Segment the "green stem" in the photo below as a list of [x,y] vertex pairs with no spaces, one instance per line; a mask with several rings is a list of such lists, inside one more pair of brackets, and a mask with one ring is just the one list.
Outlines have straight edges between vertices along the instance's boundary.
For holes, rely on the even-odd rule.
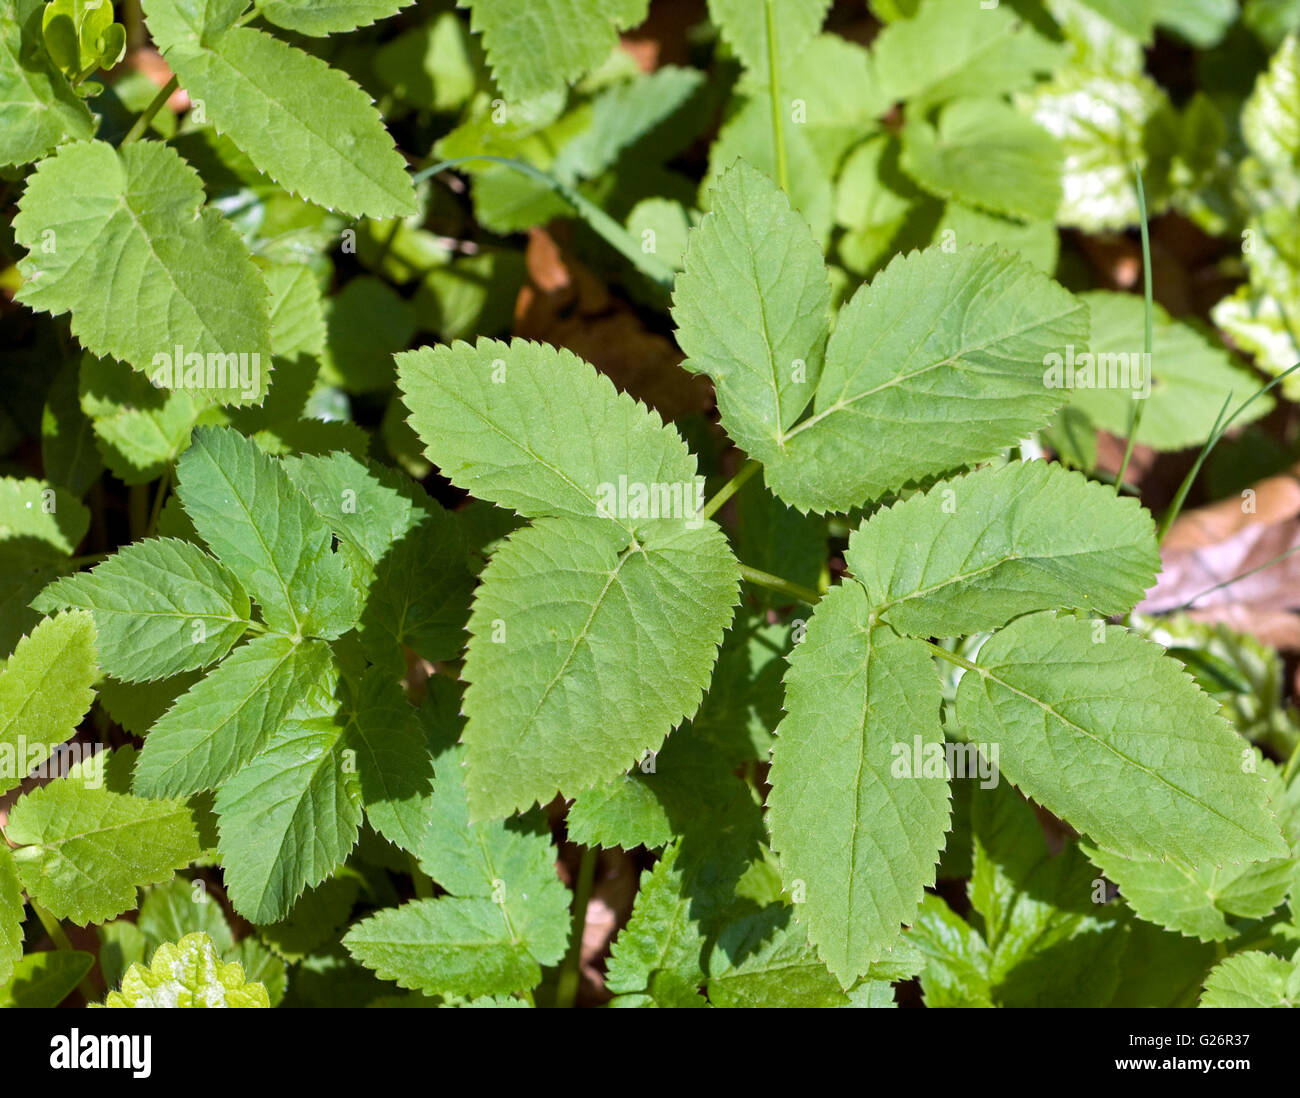
[[558,1008],[570,1008],[574,1006],[579,985],[582,938],[586,923],[587,912],[593,885],[598,853],[596,847],[586,847],[583,851],[579,868],[575,891],[570,948],[560,973],[557,985],[555,1004]]
[[1282,772],[1282,780],[1284,786],[1288,786],[1300,763],[1300,741],[1293,748]]
[[412,181],[416,185],[425,179],[469,161],[481,161],[499,164],[520,172],[541,183],[572,205],[597,234],[622,255],[649,279],[667,290],[673,289],[677,273],[653,255],[644,252],[626,228],[584,196],[574,187],[553,175],[523,161],[493,155],[471,155],[438,162],[413,174]]
[[709,519],[762,467],[758,461],[752,459],[747,461],[735,475],[707,502],[701,510],[698,517],[702,519]]
[[957,654],[946,649],[930,641],[922,639],[922,643],[928,647],[933,653],[946,661],[983,676],[985,672],[974,663]]
[[775,163],[778,183],[783,192],[789,193],[789,180],[779,73],[775,36],[775,27],[772,0],[765,0],[769,71],[769,90],[771,106]]
[[173,471],[170,464],[165,467],[159,482],[147,526],[145,536],[149,537],[155,535],[163,506],[170,484]]
[[[1151,263],[1148,220],[1142,174],[1139,166],[1135,163],[1134,168],[1139,208],[1144,272],[1144,360],[1148,365],[1149,373],[1153,346],[1153,275]],[[1146,400],[1135,398],[1129,424],[1127,445],[1116,480],[1117,493],[1122,491],[1125,476],[1135,445],[1137,432],[1141,422]],[[1149,375],[1148,386],[1151,380]]]
[[1282,383],[1285,378],[1300,369],[1300,362],[1280,374],[1249,397],[1224,421],[1224,416],[1232,396],[1230,392],[1221,409],[1208,440],[1202,448],[1195,462],[1182,482],[1173,501],[1160,522],[1157,540],[1161,543],[1180,512],[1187,496],[1206,459],[1236,418],[1242,414],[1254,401]]
[[813,606],[821,599],[819,593],[803,586],[741,563],[740,567],[742,578],[751,583],[768,589]]
[[122,147],[141,138],[154,118],[179,86],[178,78],[173,75],[169,81],[164,85],[138,118],[121,142]]

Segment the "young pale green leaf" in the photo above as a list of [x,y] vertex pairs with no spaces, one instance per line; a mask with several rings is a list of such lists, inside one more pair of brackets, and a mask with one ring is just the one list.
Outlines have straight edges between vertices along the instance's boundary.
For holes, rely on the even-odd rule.
[[[1243,398],[1259,386],[1253,374],[1235,364],[1226,350],[1190,325],[1173,320],[1159,305],[1154,305],[1152,358],[1149,369],[1142,361],[1145,304],[1139,295],[1098,291],[1079,295],[1088,307],[1093,326],[1088,359],[1076,354],[1065,380],[1072,382],[1072,404],[1085,412],[1095,425],[1120,437],[1126,437],[1136,394],[1146,401],[1136,436],[1138,444],[1165,451],[1198,445],[1207,439],[1230,392]],[[1263,418],[1275,406],[1273,398],[1268,394],[1252,402],[1234,422],[1244,424]],[[1149,396],[1142,395],[1149,383]]]
[[864,589],[849,582],[832,591],[818,606],[804,638],[791,657],[786,682],[786,718],[778,728],[769,780],[768,821],[785,888],[804,897],[796,910],[820,956],[846,990],[899,941],[902,926],[915,919],[926,886],[932,884],[949,819],[947,772],[934,775],[912,764],[927,747],[943,744],[940,684],[925,646],[874,624]]
[[110,992],[103,1006],[110,1008],[268,1008],[270,1004],[264,984],[247,981],[243,967],[237,962],[223,963],[212,940],[201,931],[183,936],[178,942],[162,944],[154,954],[149,967],[133,963],[125,974],[119,990]]
[[458,0],[457,7],[471,9],[471,29],[480,35],[497,85],[509,100],[523,100],[574,82],[605,61],[616,44],[616,31],[631,28],[645,19],[650,0],[532,0],[525,6],[514,0]]
[[78,611],[43,620],[28,636],[21,639],[0,674],[0,794],[14,788],[34,768],[44,763],[58,746],[72,736],[94,699],[93,685],[98,677],[94,622],[89,614]]
[[714,190],[712,210],[690,235],[684,270],[676,282],[673,310],[679,344],[686,353],[685,368],[713,378],[723,424],[731,438],[752,457],[769,464],[782,458],[782,437],[809,403],[821,372],[829,326],[830,288],[821,252],[804,219],[790,208],[789,201],[769,178],[740,160],[724,174]]
[[872,49],[878,81],[892,101],[909,100],[921,105],[967,96],[990,96],[1008,93],[1032,84],[1035,73],[1051,71],[1061,60],[1062,49],[1033,31],[1009,6],[983,6],[959,0],[924,0],[910,17],[892,22],[873,42]]
[[284,918],[305,888],[320,883],[343,863],[355,844],[363,815],[360,799],[344,772],[344,728],[332,714],[303,720],[288,720],[275,729],[265,747],[218,791],[215,803],[220,829],[219,847],[231,904],[253,923],[271,923]]
[[903,130],[901,166],[918,184],[940,198],[962,201],[992,212],[1030,220],[1052,218],[1060,204],[1062,151],[1053,136],[1007,103],[993,99],[962,98],[945,106],[933,126],[922,117],[909,117]]
[[111,675],[129,682],[153,680],[205,666],[223,657],[248,628],[250,609],[249,599],[233,574],[197,547],[179,540],[155,538],[129,545],[87,573],[61,579],[45,589],[33,605],[42,612],[71,608],[90,610],[94,616],[101,667]]
[[557,790],[569,795],[621,774],[698,707],[738,594],[738,570],[720,530],[709,522],[693,530],[676,520],[645,521],[635,539],[613,522],[556,517],[517,532],[495,553],[482,578],[468,627],[471,636],[463,676],[470,685],[465,698],[468,790],[471,816],[480,820],[551,801]]
[[1251,95],[1242,109],[1241,121],[1242,136],[1250,150],[1272,171],[1293,175],[1300,167],[1300,38],[1292,35],[1286,38],[1272,58],[1267,71],[1258,77]]
[[192,444],[179,461],[177,493],[197,532],[256,598],[269,628],[297,637],[305,635],[333,639],[354,625],[360,608],[343,559],[333,552],[330,530],[279,464],[251,441],[230,428],[202,428],[195,431]]
[[212,124],[249,156],[257,168],[286,189],[320,205],[354,215],[380,218],[416,213],[415,192],[404,162],[384,127],[381,117],[362,88],[324,62],[256,29],[231,25],[245,6],[244,0],[145,0],[145,16],[154,41],[192,99],[201,100]]
[[192,810],[183,801],[144,799],[91,783],[86,772],[80,777],[64,777],[23,795],[13,807],[5,828],[9,841],[19,846],[12,854],[27,893],[55,915],[82,925],[104,921],[137,906],[137,886],[163,882],[200,855],[200,844]]
[[47,1009],[57,1007],[71,993],[90,971],[96,959],[93,954],[80,951],[50,950],[29,954],[22,958],[15,967],[13,975],[7,985],[0,985],[0,1009],[6,1008]]
[[964,672],[957,690],[957,717],[971,739],[1000,743],[1000,768],[1024,793],[1106,847],[1126,856],[1175,857],[1194,865],[1288,857],[1289,848],[1267,803],[1262,777],[1243,772],[1239,741],[1211,698],[1199,690],[1177,662],[1164,657],[1162,649],[1120,628],[1044,612],[1020,618],[986,642],[978,654],[978,670]]
[[14,224],[15,238],[29,252],[18,268],[24,279],[16,298],[34,309],[57,315],[71,311],[71,331],[92,354],[118,357],[169,387],[195,390],[226,403],[245,403],[262,398],[267,370],[253,368],[250,378],[240,364],[270,363],[266,288],[233,226],[214,210],[202,206],[203,192],[199,176],[171,147],[154,141],[132,143],[119,150],[99,140],[64,145],[29,177]]
[[322,37],[331,34],[349,31],[391,17],[414,0],[263,0],[257,11],[271,23],[305,35]]
[[895,490],[910,481],[986,459],[1040,427],[1065,398],[1064,392],[1044,386],[1045,357],[1070,345],[1087,346],[1088,310],[1079,300],[1025,262],[991,248],[968,247],[949,254],[937,247],[897,258],[842,310],[829,344],[811,415],[783,434],[781,459],[765,466],[766,483],[778,496],[801,510],[844,511]]
[[762,85],[770,84],[772,63],[775,59],[778,72],[800,54],[818,32],[830,7],[830,0],[708,0],[709,15],[756,82]]
[[1294,960],[1290,961],[1270,953],[1251,951],[1229,957],[1217,965],[1207,976],[1198,1006],[1212,1008],[1279,1008],[1300,1006],[1300,968]]
[[152,728],[140,756],[133,782],[136,791],[148,795],[179,796],[221,785],[262,749],[292,710],[317,690],[329,667],[330,650],[323,641],[308,641],[296,644],[289,637],[270,635],[256,638],[238,648],[217,667],[178,698]]
[[25,914],[22,883],[8,845],[0,841],[0,988],[8,983],[23,954],[23,935],[22,926]]
[[584,518],[607,517],[631,533],[637,518],[616,513],[621,476],[628,485],[680,487],[680,496],[695,501],[696,463],[676,432],[571,352],[525,341],[480,340],[475,346],[459,343],[398,354],[398,386],[411,413],[410,423],[425,444],[425,452],[446,477],[478,498],[509,507],[525,516],[568,515]]
[[41,24],[45,0],[4,0],[0,9],[0,165],[22,165],[38,160],[64,141],[91,138],[96,121],[42,46]]
[[876,513],[852,535],[844,563],[866,589],[870,605],[881,619],[906,635],[956,637],[1000,627],[1021,614],[1044,609],[1085,609],[1104,615],[1126,613],[1155,581],[1160,564],[1153,522],[1136,500],[1119,497],[1110,488],[1060,466],[1036,461],[983,470],[936,485],[925,493]]

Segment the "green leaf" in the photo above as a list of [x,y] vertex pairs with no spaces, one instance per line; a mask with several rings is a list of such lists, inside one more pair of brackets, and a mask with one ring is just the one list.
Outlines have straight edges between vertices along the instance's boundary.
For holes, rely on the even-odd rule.
[[58,1006],[71,993],[94,966],[95,958],[93,954],[80,951],[54,950],[29,954],[18,962],[9,983],[0,986],[0,1008],[48,1009]]
[[80,608],[93,612],[101,666],[110,674],[130,682],[153,680],[205,666],[224,656],[248,627],[250,608],[248,597],[233,574],[195,546],[179,540],[154,538],[128,545],[89,572],[55,581],[32,605],[45,614],[57,609]]
[[[14,224],[15,240],[29,252],[18,268],[24,280],[15,296],[30,307],[57,316],[71,311],[71,332],[91,353],[121,358],[167,388],[183,388],[232,404],[261,399],[270,358],[266,289],[236,232],[216,211],[204,206],[200,178],[173,149],[157,141],[136,142],[118,150],[98,140],[65,145],[40,164],[27,183]],[[193,356],[204,356],[204,370],[193,367]],[[182,367],[194,371],[181,380]]]
[[875,614],[905,635],[957,637],[999,627],[1021,614],[1043,609],[1082,609],[1108,616],[1128,612],[1154,583],[1160,564],[1153,521],[1136,500],[1118,497],[1112,489],[1056,465],[1037,461],[981,470],[934,486],[928,491],[875,514],[852,535],[844,563],[866,590]]
[[985,8],[958,0],[922,0],[913,16],[890,23],[873,42],[872,50],[878,81],[890,100],[910,100],[920,106],[968,96],[997,96],[1032,84],[1034,73],[1052,71],[1060,61],[1061,49],[1033,31],[1009,6]]
[[989,973],[991,959],[988,945],[976,929],[953,912],[939,896],[927,893],[924,898],[919,916],[907,939],[925,957],[925,966],[919,978],[926,1007],[990,1007],[994,1005]]
[[1249,148],[1271,172],[1294,173],[1300,169],[1300,38],[1292,35],[1286,38],[1271,59],[1267,71],[1259,75],[1250,96],[1242,108],[1241,119],[1242,136]]
[[320,0],[264,0],[257,10],[271,23],[310,36],[320,36],[349,31],[388,18],[410,4],[412,0]]
[[321,361],[321,377],[324,382],[338,385],[350,392],[388,391],[393,384],[393,355],[409,346],[415,330],[415,318],[410,304],[382,280],[368,275],[353,279],[329,300],[327,307],[327,341]]
[[55,749],[74,734],[94,698],[93,685],[98,677],[94,622],[88,613],[74,612],[43,620],[28,636],[21,639],[0,675],[0,794],[16,787],[35,768],[46,762]]
[[402,157],[396,150],[366,92],[326,63],[254,28],[231,25],[244,6],[244,0],[145,0],[145,15],[154,41],[192,99],[202,100],[205,112],[218,132],[226,134],[264,173],[287,190],[320,205],[355,215],[379,218],[416,213],[415,192]]
[[147,889],[139,911],[136,925],[143,935],[150,953],[165,943],[177,941],[188,934],[198,932],[205,933],[223,956],[234,948],[234,939],[228,922],[220,904],[207,893],[202,880],[190,881],[178,876],[174,881]]
[[[1081,295],[1092,317],[1091,359],[1075,355],[1073,405],[1084,410],[1096,425],[1119,437],[1126,437],[1134,398],[1149,382],[1150,392],[1136,436],[1137,442],[1162,451],[1183,449],[1206,441],[1230,392],[1243,397],[1258,388],[1254,376],[1234,363],[1229,353],[1191,326],[1174,320],[1158,305],[1154,305],[1152,358],[1149,370],[1140,364],[1144,338],[1144,301],[1137,295],[1097,291]],[[1268,395],[1254,401],[1235,422],[1245,424],[1261,418],[1274,408],[1274,400]],[[1092,364],[1088,373],[1077,372]],[[1110,378],[1121,383],[1113,387]]]
[[978,654],[978,670],[964,673],[957,690],[957,717],[970,737],[1001,744],[1001,771],[1026,794],[1102,845],[1128,856],[1177,857],[1194,865],[1285,857],[1290,852],[1266,806],[1264,782],[1242,770],[1237,738],[1211,698],[1199,691],[1177,662],[1165,659],[1160,648],[1118,627],[1045,613],[1020,618],[986,642]]
[[469,623],[470,639],[463,676],[470,685],[465,698],[468,790],[472,818],[486,818],[550,801],[558,789],[568,796],[622,773],[648,750],[657,750],[667,732],[697,709],[737,596],[738,571],[721,532],[712,523],[692,530],[670,520],[648,520],[634,542],[613,522],[552,517],[514,534],[494,555],[483,575]]
[[147,799],[113,791],[92,779],[108,764],[98,759],[94,765],[83,764],[81,775],[61,778],[23,795],[14,806],[5,829],[8,839],[20,847],[12,853],[27,893],[57,917],[81,924],[104,921],[137,906],[137,886],[163,882],[200,855],[200,845],[192,811],[183,801]]
[[1295,1007],[1300,1004],[1300,971],[1295,962],[1265,952],[1246,952],[1223,960],[1209,973],[1198,1006],[1214,1008],[1264,1008]]
[[683,366],[692,372],[708,374],[714,381],[723,425],[732,439],[752,457],[766,463],[780,460],[784,435],[807,405],[820,377],[829,327],[830,289],[821,253],[804,219],[792,210],[784,194],[765,176],[740,160],[722,176],[713,193],[713,207],[690,236],[684,269],[676,283],[673,310],[679,344],[688,356]]
[[398,354],[398,386],[411,413],[410,423],[425,444],[425,452],[445,476],[480,499],[508,507],[525,516],[568,515],[584,518],[607,517],[631,534],[639,516],[613,514],[620,475],[630,484],[682,486],[681,498],[696,479],[696,463],[675,431],[571,352],[525,341],[480,340],[473,346],[461,342]]
[[0,989],[8,983],[23,955],[23,924],[25,916],[25,907],[21,880],[7,844],[0,842]]
[[508,100],[521,100],[573,83],[606,60],[616,43],[616,31],[631,28],[645,19],[649,0],[534,0],[524,8],[512,0],[458,0],[457,7],[471,9],[471,29],[482,36],[483,46],[498,85]]
[[304,888],[318,884],[342,864],[356,842],[362,815],[360,800],[343,771],[343,725],[332,715],[287,721],[274,730],[267,745],[218,790],[215,805],[220,827],[219,847],[231,904],[253,923],[271,923],[285,917]]
[[786,682],[786,717],[777,730],[769,780],[768,821],[785,888],[799,897],[798,915],[822,958],[846,990],[898,941],[902,926],[915,918],[926,886],[932,884],[949,817],[947,773],[935,777],[899,770],[900,747],[910,761],[915,744],[942,745],[940,686],[925,646],[874,625],[865,593],[857,584],[843,584],[823,598],[791,660]]
[[333,552],[330,531],[280,465],[235,430],[204,427],[194,432],[193,443],[177,464],[178,495],[198,533],[258,601],[269,628],[297,637],[305,635],[333,639],[355,624],[359,608],[343,559]]
[[248,982],[241,964],[222,962],[211,939],[205,933],[197,932],[185,936],[175,943],[165,943],[157,949],[149,966],[133,964],[124,975],[120,989],[109,993],[103,1006],[111,1008],[243,1008],[270,1007],[267,990],[261,983]]
[[0,67],[0,165],[20,165],[39,160],[63,141],[89,139],[94,132],[95,122],[90,112],[43,48],[41,29],[44,0],[5,0],[0,9],[0,58],[4,59]]
[[322,641],[308,641],[298,644],[284,636],[270,635],[256,638],[238,648],[216,668],[179,697],[151,729],[134,775],[133,787],[146,795],[177,796],[219,786],[258,753],[299,703],[304,702],[319,685],[329,666],[330,650]]
[[[80,363],[75,356],[65,359],[47,393],[41,424],[41,465],[52,481],[66,486],[73,495],[83,496],[101,476],[104,466],[95,444],[93,423],[80,407],[79,388]],[[124,366],[128,375],[135,376]]]
[[[1127,858],[1103,849],[1087,849],[1088,857],[1118,886],[1125,901],[1138,916],[1167,929],[1205,941],[1225,941],[1237,935],[1227,916],[1264,919],[1281,905],[1291,887],[1296,870],[1295,856],[1236,865],[1194,867],[1169,856],[1159,859]],[[1300,843],[1300,784],[1294,783],[1288,791],[1274,765],[1257,757],[1255,765],[1262,771],[1270,804],[1277,810],[1284,834],[1293,849]]]
[[829,343],[811,414],[783,434],[781,458],[765,467],[766,484],[782,499],[801,510],[844,511],[893,491],[907,482],[989,458],[1042,425],[1064,396],[1042,385],[1044,357],[1070,344],[1087,345],[1087,307],[1025,262],[990,248],[970,247],[948,254],[937,248],[897,258],[842,310]]
[[1012,107],[998,100],[965,98],[946,105],[933,127],[922,117],[909,116],[902,134],[902,168],[922,187],[941,198],[960,200],[993,212],[1028,219],[1052,219],[1061,200],[1060,179],[1062,152],[1053,136]]

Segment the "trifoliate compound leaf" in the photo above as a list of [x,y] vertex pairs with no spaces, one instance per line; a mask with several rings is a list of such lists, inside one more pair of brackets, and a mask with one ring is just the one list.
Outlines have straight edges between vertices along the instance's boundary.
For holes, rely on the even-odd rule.
[[250,603],[235,575],[197,547],[179,540],[154,538],[128,545],[89,572],[56,581],[35,600],[34,607],[42,612],[75,607],[93,612],[101,667],[112,676],[131,682],[153,680],[206,666],[225,655],[249,625]]
[[1213,700],[1198,689],[1177,662],[1165,658],[1160,648],[1118,627],[1043,612],[1020,618],[985,642],[978,655],[978,670],[964,672],[957,690],[957,716],[970,739],[1000,744],[1000,768],[1024,793],[1106,847],[1128,856],[1177,857],[1195,866],[1289,856],[1260,774],[1244,773],[1238,739]]
[[940,684],[925,646],[875,624],[864,589],[847,582],[822,600],[792,657],[786,680],[786,717],[777,730],[769,780],[768,821],[785,888],[798,900],[797,917],[832,972],[847,989],[899,941],[902,926],[915,919],[926,886],[932,884],[949,817],[947,771],[932,773],[912,764],[929,748],[943,744]]
[[96,959],[93,954],[80,951],[50,950],[26,955],[16,965],[9,983],[0,986],[0,1008],[48,1009],[58,1006],[77,986],[93,967]]
[[148,967],[133,963],[124,976],[120,989],[109,993],[103,1006],[111,1008],[266,1008],[270,1005],[265,985],[247,981],[243,967],[237,962],[222,962],[213,941],[201,931],[183,936],[178,942],[162,944],[154,954]]
[[71,331],[88,351],[124,360],[162,387],[183,389],[235,404],[259,400],[264,393],[270,357],[267,291],[235,229],[214,210],[204,207],[201,180],[175,150],[157,141],[136,142],[118,150],[99,140],[64,145],[29,177],[14,224],[15,239],[29,252],[18,268],[24,279],[16,298],[34,309],[58,315],[71,311]]
[[472,818],[481,819],[548,802],[558,790],[568,795],[621,774],[650,750],[657,750],[667,733],[697,709],[737,596],[738,570],[720,530],[709,522],[695,529],[674,520],[647,520],[634,541],[613,522],[553,517],[513,534],[493,557],[483,575],[469,623],[470,640],[463,676],[470,685],[465,698],[468,791]]
[[687,355],[684,368],[709,375],[715,383],[722,423],[732,439],[752,457],[765,462],[779,460],[782,434],[794,424],[816,390],[829,329],[830,288],[822,255],[804,219],[790,208],[787,198],[768,177],[740,160],[722,177],[713,192],[713,209],[690,235],[684,270],[676,282],[673,312],[679,344]]
[[177,464],[178,495],[196,530],[225,566],[229,567],[257,600],[268,627],[297,638],[306,635],[334,639],[354,624],[360,608],[343,559],[333,551],[330,530],[279,464],[236,430],[204,427],[194,432],[193,442]]
[[960,0],[922,0],[911,17],[892,22],[873,42],[872,51],[880,89],[893,101],[908,100],[920,104],[937,103],[966,96],[996,96],[1033,84],[1034,73],[1052,71],[1060,61],[1062,49],[1033,31],[1008,5],[983,7]]
[[416,212],[414,188],[404,162],[385,129],[380,115],[362,88],[324,62],[252,27],[231,26],[243,6],[242,0],[146,0],[145,14],[153,39],[192,100],[201,100],[205,114],[219,133],[227,135],[261,171],[289,191],[330,209],[379,218]]
[[1218,964],[1207,976],[1198,1006],[1212,1008],[1275,1008],[1300,1006],[1300,968],[1296,963],[1270,953],[1252,951],[1229,957]]
[[85,768],[82,777],[62,777],[21,797],[12,810],[5,830],[9,841],[20,845],[13,853],[23,885],[31,897],[57,916],[82,925],[106,920],[137,906],[137,886],[163,882],[200,855],[200,844],[192,811],[184,801],[147,799],[112,791],[87,779],[92,772],[102,773],[102,764]]
[[933,126],[922,117],[910,117],[903,129],[901,166],[913,180],[937,197],[960,201],[996,213],[1031,220],[1052,218],[1061,200],[1061,149],[1052,135],[1011,106],[997,99],[963,98],[944,107]]
[[29,635],[21,639],[0,674],[0,794],[14,788],[35,768],[45,762],[56,748],[73,735],[95,696],[92,687],[98,676],[96,664],[95,629],[91,615],[78,611],[43,620]]
[[[1072,383],[1072,404],[1085,412],[1095,425],[1119,437],[1127,436],[1135,398],[1147,401],[1136,435],[1137,443],[1159,450],[1176,450],[1199,444],[1208,438],[1230,392],[1245,398],[1259,386],[1251,374],[1235,364],[1226,350],[1189,325],[1171,319],[1159,305],[1154,305],[1152,357],[1148,368],[1143,359],[1145,306],[1138,295],[1098,291],[1080,295],[1092,317],[1092,336],[1087,353],[1075,352],[1062,367],[1066,381]],[[1269,413],[1275,402],[1267,395],[1253,401],[1235,422],[1249,423]]]
[[852,535],[844,563],[866,590],[875,614],[897,630],[907,635],[957,637],[999,627],[1021,614],[1043,609],[1080,609],[1108,615],[1128,612],[1154,583],[1160,564],[1153,522],[1136,500],[1119,497],[1109,488],[1059,466],[1038,461],[982,470],[938,485],[923,494],[876,513]]
[[265,747],[218,791],[215,803],[220,829],[220,849],[228,892],[234,908],[254,923],[272,923],[284,918],[304,889],[321,882],[342,864],[356,843],[363,812],[360,801],[343,770],[343,726],[334,715],[284,722],[274,731]]
[[412,0],[315,0],[266,0],[257,10],[271,23],[309,36],[320,36],[349,31],[388,18],[410,4]]
[[23,933],[22,926],[25,914],[22,882],[7,844],[0,843],[0,988],[8,983],[23,954]]
[[1071,344],[1086,347],[1088,328],[1087,306],[1025,262],[991,248],[969,247],[950,254],[937,247],[897,258],[842,310],[830,340],[811,415],[794,425],[780,440],[783,456],[765,467],[766,483],[780,498],[802,510],[844,511],[895,490],[909,481],[987,459],[1044,424],[1066,395],[1043,384],[1045,358]]
[[0,165],[20,165],[38,160],[63,141],[86,139],[92,136],[96,125],[91,113],[43,48],[41,30],[43,0],[6,0],[0,7],[0,58],[4,59],[0,67]]
[[[525,516],[564,515],[586,518],[605,517],[630,533],[641,519],[693,516],[697,464],[675,431],[571,352],[530,342],[481,340],[473,346],[460,343],[398,354],[398,386],[411,413],[410,422],[425,445],[425,452],[446,477],[478,498],[509,507]],[[671,516],[663,512],[660,488],[680,500]]]
[[616,45],[616,31],[629,29],[646,19],[649,0],[533,0],[525,6],[513,0],[458,0],[458,7],[471,9],[470,26],[480,36],[497,85],[509,101],[526,99],[574,82],[604,62]]
[[819,30],[831,5],[828,0],[709,0],[709,15],[757,84],[770,84],[773,60],[779,77],[782,69],[798,57]]
[[[1160,113],[1169,109],[1167,97],[1160,87],[1140,72],[1129,75],[1064,68],[1050,82],[1023,93],[1022,105],[1035,122],[1058,140],[1063,148],[1062,199],[1056,215],[1058,223],[1087,230],[1118,229],[1137,223],[1139,215],[1133,164],[1146,169],[1148,160],[1146,129]],[[1148,174],[1147,205],[1155,206],[1158,192]]]
[[322,641],[295,642],[279,634],[257,637],[236,649],[219,665],[181,696],[152,727],[140,757],[132,785],[138,792],[153,795],[184,795],[221,785],[262,748],[296,705],[307,699],[318,686],[330,663],[329,647]]

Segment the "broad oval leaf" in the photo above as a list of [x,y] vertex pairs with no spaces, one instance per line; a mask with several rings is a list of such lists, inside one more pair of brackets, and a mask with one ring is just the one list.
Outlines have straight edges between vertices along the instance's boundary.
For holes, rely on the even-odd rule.
[[852,535],[844,562],[864,588],[877,616],[907,635],[957,637],[999,627],[1021,614],[1046,609],[1086,609],[1104,615],[1128,612],[1154,583],[1160,564],[1153,521],[1139,503],[1062,466],[1037,461],[981,470],[934,486],[929,491],[876,513]]
[[[32,308],[56,315],[71,312],[71,331],[92,354],[120,358],[168,387],[198,391],[228,404],[261,400],[271,362],[267,291],[234,227],[214,210],[202,206],[204,195],[199,175],[170,147],[159,142],[136,142],[118,150],[99,140],[67,144],[40,164],[28,181],[14,225],[16,240],[29,252],[18,268],[24,280],[15,297]],[[181,383],[182,366],[190,371],[192,356],[202,356],[203,366]]]
[[1125,856],[1177,857],[1192,865],[1262,860],[1290,855],[1260,775],[1243,772],[1241,742],[1216,705],[1161,648],[1120,628],[1045,612],[1020,618],[986,642],[977,656],[978,669],[964,672],[957,690],[957,717],[970,738],[999,743],[1001,771],[1027,795],[1103,845]]

